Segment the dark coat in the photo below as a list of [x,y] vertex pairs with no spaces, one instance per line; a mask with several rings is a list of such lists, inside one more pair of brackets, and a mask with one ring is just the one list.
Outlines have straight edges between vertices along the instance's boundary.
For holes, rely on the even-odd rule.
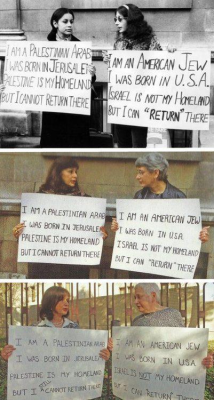
[[[83,115],[77,114],[61,113],[51,112],[43,112],[42,119],[42,124],[41,139],[40,146],[43,148],[77,148],[90,147],[89,140],[90,116]],[[56,34],[48,34],[48,41],[56,41]],[[71,41],[80,41],[79,39],[72,35]],[[97,79],[93,76],[92,83]]]
[[[140,190],[135,193],[134,199],[156,199],[154,198],[161,199],[179,199],[186,198],[186,195],[180,190],[174,186],[172,185],[167,181],[166,189],[163,193],[159,195],[155,195],[151,192],[149,188],[144,188]],[[134,279],[143,279],[167,279],[168,277],[164,276],[146,273],[133,272],[129,272],[129,278]]]
[[149,188],[146,187],[140,190],[135,193],[134,199],[150,199],[152,196],[152,198],[163,199],[179,199],[186,198],[186,195],[180,190],[174,186],[172,185],[167,181],[167,183],[165,191],[161,194],[156,196],[154,195],[152,195],[152,193]]

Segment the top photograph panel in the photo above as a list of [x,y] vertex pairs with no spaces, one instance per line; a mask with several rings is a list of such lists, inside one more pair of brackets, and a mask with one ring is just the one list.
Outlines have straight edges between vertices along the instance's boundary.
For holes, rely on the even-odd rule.
[[121,5],[117,0],[111,1],[107,5],[101,0],[63,1],[41,2],[24,0],[19,2],[11,1],[1,3],[0,56],[0,148],[7,148],[186,148],[214,148],[214,119],[213,90],[214,82],[213,51],[214,27],[213,20],[214,8],[213,1],[183,0],[178,3],[173,0],[157,1],[144,1]]

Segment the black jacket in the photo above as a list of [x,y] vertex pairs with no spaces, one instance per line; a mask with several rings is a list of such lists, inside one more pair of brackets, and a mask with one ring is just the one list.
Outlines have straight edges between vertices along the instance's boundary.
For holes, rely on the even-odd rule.
[[[179,199],[186,198],[186,195],[180,190],[174,186],[172,185],[167,181],[166,189],[165,190],[161,195],[157,196],[158,199]],[[150,196],[151,192],[149,188],[146,187],[140,190],[135,193],[134,199],[148,199],[152,198]]]

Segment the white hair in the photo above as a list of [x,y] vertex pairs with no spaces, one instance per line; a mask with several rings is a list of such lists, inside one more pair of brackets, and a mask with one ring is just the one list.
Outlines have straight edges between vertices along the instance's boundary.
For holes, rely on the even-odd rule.
[[160,302],[160,290],[159,286],[155,283],[145,283],[141,282],[141,283],[136,284],[135,289],[138,288],[142,288],[147,295],[149,295],[153,292],[157,293],[156,294],[156,298],[158,303]]
[[136,160],[135,165],[136,167],[140,167],[144,166],[145,167],[151,172],[158,170],[160,171],[159,176],[159,180],[167,181],[167,172],[169,165],[167,160],[159,153],[153,152],[155,153],[146,153],[144,154]]

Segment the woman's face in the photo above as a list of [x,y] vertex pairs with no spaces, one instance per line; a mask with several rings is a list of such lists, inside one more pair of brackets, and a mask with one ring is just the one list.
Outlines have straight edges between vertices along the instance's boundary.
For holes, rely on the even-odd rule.
[[159,171],[157,170],[150,172],[146,167],[142,166],[137,168],[137,173],[136,178],[141,186],[144,187],[152,187],[152,186],[156,181],[159,174]]
[[72,15],[68,13],[66,14],[65,14],[57,21],[59,22],[53,21],[53,24],[56,29],[57,29],[57,33],[62,35],[63,36],[69,36],[71,35],[73,30],[73,26],[74,20]]
[[76,185],[77,181],[77,168],[65,168],[67,169],[63,169],[61,173],[61,177],[64,183],[69,186],[74,187]]
[[124,33],[127,29],[127,19],[122,16],[118,11],[116,14],[115,23],[116,27],[117,26],[119,33]]
[[56,317],[56,315],[64,317],[62,316],[64,316],[68,313],[69,309],[69,302],[70,298],[68,294],[64,294],[63,299],[58,302],[53,313]]
[[144,292],[143,288],[139,287],[138,286],[135,290],[134,302],[139,311],[143,313],[148,313],[153,311],[154,300],[154,296],[152,296],[152,293],[149,295]]

